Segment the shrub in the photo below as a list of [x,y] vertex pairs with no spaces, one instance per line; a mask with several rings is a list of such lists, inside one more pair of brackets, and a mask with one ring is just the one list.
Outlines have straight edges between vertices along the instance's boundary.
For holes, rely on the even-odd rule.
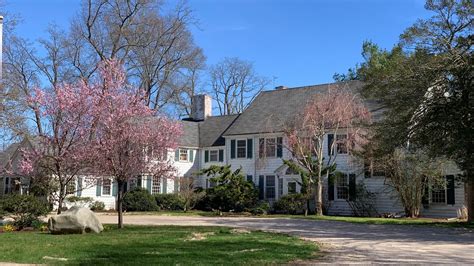
[[126,211],[155,211],[159,209],[156,203],[155,199],[147,190],[143,188],[138,187],[126,193],[123,200],[123,209]]
[[273,208],[275,213],[286,214],[301,214],[305,212],[306,204],[306,198],[303,194],[299,193],[295,194],[291,194],[283,196],[277,201],[274,203]]
[[270,209],[270,204],[267,202],[261,201],[254,207],[249,211],[254,215],[263,215],[267,214],[269,209]]
[[253,183],[246,180],[240,169],[232,172],[230,165],[225,166],[212,166],[208,169],[204,169],[203,173],[214,177],[210,179],[217,184],[216,186],[206,190],[207,197],[211,208],[217,210],[226,212],[231,211],[237,212],[248,211],[255,207],[258,201],[258,192]]
[[10,195],[4,198],[2,202],[2,207],[3,211],[12,216],[13,220],[13,225],[20,229],[32,226],[35,222],[39,221],[39,217],[47,214],[49,211],[47,203],[43,201],[38,198],[31,195],[21,195],[13,194],[15,195]]
[[103,202],[99,201],[96,201],[92,202],[89,206],[89,208],[93,211],[101,211],[105,209],[105,204]]
[[174,194],[156,194],[155,197],[156,203],[159,209],[162,210],[183,210],[184,208],[184,202],[182,198],[177,194],[173,193]]
[[75,206],[83,206],[90,205],[93,201],[94,200],[90,197],[83,197],[75,196],[71,196],[66,199],[69,203],[71,203]]

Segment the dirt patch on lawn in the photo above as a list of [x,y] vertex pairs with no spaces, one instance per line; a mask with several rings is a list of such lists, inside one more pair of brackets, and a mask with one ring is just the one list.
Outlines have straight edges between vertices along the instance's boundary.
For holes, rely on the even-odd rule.
[[207,232],[203,233],[193,232],[190,237],[185,240],[186,241],[199,241],[207,239],[208,236],[211,236],[215,234],[214,232]]

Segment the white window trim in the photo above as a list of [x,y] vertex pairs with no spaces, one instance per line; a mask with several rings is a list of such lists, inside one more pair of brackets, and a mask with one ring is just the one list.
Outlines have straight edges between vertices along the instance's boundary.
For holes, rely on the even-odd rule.
[[[215,150],[217,149],[211,149],[213,150],[208,150],[209,154],[208,162],[219,162],[219,149]],[[216,160],[212,160],[211,158],[212,158],[211,154],[212,152],[216,152]]]
[[[235,158],[238,159],[247,159],[247,139],[236,139]],[[244,157],[239,157],[238,154],[239,154],[238,152],[239,148],[238,143],[240,141],[244,141],[245,143],[244,147],[245,151],[244,153]]]
[[334,186],[334,201],[344,201],[344,202],[348,200],[350,195],[349,194],[349,173],[343,173],[341,174],[345,175],[347,181],[346,184],[348,192],[347,196],[347,200],[346,198],[339,198],[338,195],[339,194],[337,189],[338,187],[338,182],[337,178],[336,178]]
[[[101,184],[101,196],[112,196],[113,184],[113,180],[109,178],[103,178]],[[110,182],[110,193],[108,194],[104,194],[104,182],[105,180],[109,180]]]
[[[265,158],[276,158],[277,156],[277,137],[267,137],[265,138],[264,139],[264,152]],[[267,153],[267,143],[269,139],[273,139],[274,141],[274,154],[270,156]]]
[[339,152],[338,145],[344,145],[341,143],[336,142],[338,141],[338,136],[343,136],[343,138],[347,139],[348,137],[348,135],[343,133],[344,134],[336,134],[334,135],[335,141],[335,152],[339,155],[346,155],[348,154],[348,150],[347,143],[345,143],[346,147],[346,152]]

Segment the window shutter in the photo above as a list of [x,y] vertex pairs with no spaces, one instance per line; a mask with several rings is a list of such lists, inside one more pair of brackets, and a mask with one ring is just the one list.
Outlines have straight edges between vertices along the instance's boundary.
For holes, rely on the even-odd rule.
[[96,190],[96,196],[101,196],[101,193],[102,183],[100,179],[98,181],[97,179]]
[[231,159],[234,159],[235,158],[236,146],[236,142],[235,140],[231,140]]
[[277,157],[280,158],[281,158],[283,154],[283,150],[282,137],[278,137],[277,140]]
[[137,187],[143,188],[142,187],[142,176],[138,176],[137,179]]
[[247,175],[246,179],[248,179],[246,180],[253,183],[253,176],[251,175]]
[[253,159],[253,139],[247,139],[247,158],[251,159],[252,157]]
[[162,185],[163,189],[163,194],[167,194],[167,178],[162,178],[162,182],[163,186]]
[[77,190],[77,196],[80,197],[81,197],[82,193],[82,177],[78,177],[77,182],[77,187],[76,192]]
[[205,163],[209,162],[209,151],[207,150],[206,149],[204,159]]
[[354,201],[356,198],[356,175],[354,174],[349,174],[349,201]]
[[446,175],[447,189],[447,204],[452,205],[456,204],[455,203],[455,180],[453,175],[448,175],[447,177]]
[[116,196],[117,194],[118,189],[118,185],[117,181],[113,181],[112,184],[112,196]]
[[331,147],[334,141],[334,134],[328,134],[327,139],[328,137],[327,145],[328,143],[328,155],[333,155],[334,153],[334,151],[331,151]]
[[219,162],[223,162],[224,160],[224,150],[220,149],[219,152]]
[[192,162],[194,161],[194,150],[190,149],[189,151],[188,149],[189,157],[189,161]]
[[179,160],[179,149],[178,147],[175,151],[175,161],[178,162]]
[[149,193],[151,194],[152,192],[152,176],[147,176],[147,180],[146,187]]
[[262,175],[259,176],[259,181],[258,185],[259,189],[259,199],[262,200],[264,199],[264,176]]
[[180,181],[179,177],[175,177],[174,182],[174,191],[175,193],[179,192],[179,181]]
[[264,147],[265,149],[265,140],[264,138],[260,138],[259,141],[259,158],[263,158],[265,153]]
[[335,177],[334,175],[330,175],[328,178],[328,199],[329,201],[333,201],[335,197],[334,193],[335,191],[334,185]]

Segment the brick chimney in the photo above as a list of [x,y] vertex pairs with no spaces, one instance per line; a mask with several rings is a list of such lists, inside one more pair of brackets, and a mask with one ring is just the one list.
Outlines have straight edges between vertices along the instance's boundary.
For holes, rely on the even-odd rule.
[[191,118],[196,121],[201,121],[206,119],[207,117],[212,116],[212,99],[209,95],[203,94],[199,95],[197,95],[193,96],[191,103]]

